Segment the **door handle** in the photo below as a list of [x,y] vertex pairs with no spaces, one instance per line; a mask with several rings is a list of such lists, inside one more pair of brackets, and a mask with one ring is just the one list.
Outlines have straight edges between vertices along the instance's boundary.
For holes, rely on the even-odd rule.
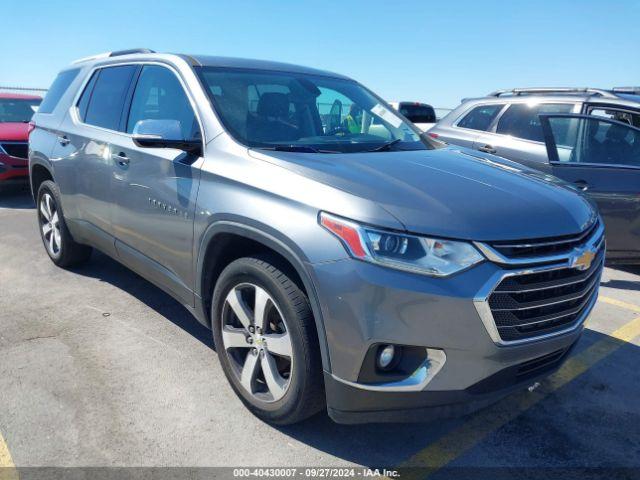
[[111,155],[111,158],[115,161],[120,165],[122,166],[126,166],[130,163],[130,159],[127,157],[125,153],[121,152],[120,153]]
[[582,180],[578,180],[573,183],[582,191],[586,191],[589,189],[589,185],[586,181]]
[[478,150],[482,152],[491,154],[495,154],[497,151],[494,147],[488,144],[477,148],[479,149]]
[[58,140],[61,146],[66,146],[70,143],[70,139],[65,135],[61,135],[63,136],[58,136]]

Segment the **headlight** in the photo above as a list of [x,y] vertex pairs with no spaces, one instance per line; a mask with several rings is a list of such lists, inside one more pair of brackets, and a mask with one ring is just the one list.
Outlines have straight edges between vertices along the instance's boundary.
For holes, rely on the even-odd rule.
[[410,235],[377,229],[362,225],[322,212],[319,218],[320,224],[340,239],[350,254],[355,258],[397,269],[415,272],[431,276],[445,277],[466,269],[482,261],[483,257],[470,243],[464,242]]

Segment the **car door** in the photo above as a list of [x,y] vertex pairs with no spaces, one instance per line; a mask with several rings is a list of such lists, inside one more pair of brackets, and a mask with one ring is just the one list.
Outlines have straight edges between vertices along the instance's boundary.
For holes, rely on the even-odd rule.
[[541,118],[552,174],[564,180],[578,185],[590,197],[596,202],[605,221],[607,232],[607,247],[610,257],[640,257],[640,129],[626,123],[590,115],[566,115],[543,115]]
[[567,113],[574,112],[577,107],[575,103],[559,102],[539,103],[534,98],[527,102],[519,102],[511,103],[487,132],[483,132],[475,139],[473,148],[487,153],[491,153],[543,171],[548,171],[547,156],[546,148],[540,123],[539,115],[546,113]]
[[116,168],[111,182],[114,200],[113,223],[117,252],[123,262],[172,294],[186,304],[193,305],[192,285],[193,225],[200,170],[192,165],[200,159],[175,148],[142,148],[135,145],[131,137],[139,121],[148,120],[174,120],[180,123],[183,138],[202,138],[200,126],[189,98],[176,72],[164,65],[149,64],[142,67],[131,98],[125,126],[128,139],[112,151],[116,159]]
[[53,156],[60,178],[66,179],[67,202],[67,214],[79,225],[81,235],[88,241],[107,253],[115,254],[112,225],[113,193],[111,187],[111,178],[114,172],[114,165],[111,155],[111,146],[127,139],[120,128],[125,101],[133,78],[138,67],[134,65],[118,65],[96,69],[89,77],[77,101],[70,109],[65,119],[65,130],[59,137]]

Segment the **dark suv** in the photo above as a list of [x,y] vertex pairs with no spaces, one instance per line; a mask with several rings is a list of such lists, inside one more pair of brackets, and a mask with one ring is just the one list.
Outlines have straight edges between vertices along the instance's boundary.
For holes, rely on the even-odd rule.
[[431,418],[479,408],[552,372],[567,357],[596,301],[604,256],[604,228],[593,206],[584,197],[534,172],[486,155],[429,143],[417,128],[361,84],[342,75],[293,65],[252,60],[128,51],[112,53],[81,61],[60,73],[36,117],[30,140],[31,185],[38,205],[38,224],[46,251],[55,264],[65,267],[87,260],[95,247],[147,278],[183,304],[201,322],[212,330],[220,363],[238,397],[260,418],[279,424],[296,422],[326,407],[334,420],[348,422]]
[[607,259],[614,262],[640,263],[640,209],[638,201],[640,194],[640,88],[624,87],[610,90],[586,88],[531,88],[496,91],[483,98],[463,100],[462,104],[429,131],[429,135],[442,141],[497,155],[556,176],[575,185],[597,203],[607,227]]

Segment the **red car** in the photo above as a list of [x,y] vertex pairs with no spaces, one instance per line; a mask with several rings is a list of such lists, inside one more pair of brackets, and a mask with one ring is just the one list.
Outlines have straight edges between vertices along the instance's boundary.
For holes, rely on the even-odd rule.
[[36,96],[4,93],[0,93],[0,188],[10,184],[26,184],[28,180],[28,146],[29,122],[37,109],[42,99]]

